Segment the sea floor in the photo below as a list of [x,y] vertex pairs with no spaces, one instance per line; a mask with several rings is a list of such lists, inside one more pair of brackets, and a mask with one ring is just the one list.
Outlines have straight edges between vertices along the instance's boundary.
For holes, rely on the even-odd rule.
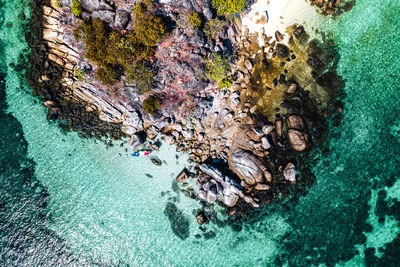
[[[400,263],[400,181],[398,171],[400,164],[400,60],[395,51],[400,45],[400,37],[396,29],[400,28],[400,1],[358,0],[353,10],[320,26],[326,37],[335,40],[340,57],[338,71],[346,83],[345,107],[340,127],[332,128],[326,145],[329,149],[328,153],[314,151],[309,164],[318,179],[297,204],[276,202],[259,212],[239,226],[233,227],[213,222],[200,228],[193,215],[200,206],[198,202],[187,197],[173,181],[175,177],[187,163],[187,155],[176,153],[174,147],[165,145],[155,154],[164,162],[161,167],[153,165],[148,158],[135,159],[129,156],[126,144],[107,146],[102,142],[80,138],[76,132],[65,133],[53,122],[46,121],[46,111],[10,64],[16,63],[27,46],[24,40],[23,21],[18,16],[23,10],[29,18],[28,0],[5,0],[0,4],[0,64],[3,81],[0,85],[1,152],[0,239],[0,266],[53,266],[57,265],[102,266],[257,266],[274,265],[305,266],[313,265],[384,266]],[[216,205],[216,214],[221,221],[225,217]]]

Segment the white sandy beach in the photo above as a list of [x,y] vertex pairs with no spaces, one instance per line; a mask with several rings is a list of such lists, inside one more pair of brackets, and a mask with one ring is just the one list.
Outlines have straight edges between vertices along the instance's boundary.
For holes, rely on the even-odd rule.
[[[268,36],[275,36],[275,31],[280,31],[285,37],[284,42],[287,42],[287,35],[284,34],[287,27],[295,23],[301,24],[305,26],[307,32],[310,34],[313,29],[321,20],[321,15],[319,15],[314,7],[304,0],[259,0],[251,6],[251,11],[246,16],[242,17],[242,31],[243,33],[247,27],[250,33],[260,33],[263,27],[264,29],[264,33]],[[264,44],[260,36],[259,40],[261,45]]]

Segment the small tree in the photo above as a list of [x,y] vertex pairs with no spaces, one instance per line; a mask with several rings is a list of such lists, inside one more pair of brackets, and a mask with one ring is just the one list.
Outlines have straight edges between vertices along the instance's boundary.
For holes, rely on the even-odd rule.
[[105,65],[107,66],[100,66],[96,73],[98,79],[105,85],[112,85],[116,83],[120,78],[123,73],[123,71],[119,66],[110,64]]
[[213,53],[210,58],[205,61],[206,65],[206,70],[205,74],[206,74],[208,78],[215,80],[218,84],[218,88],[222,88],[229,87],[232,85],[232,81],[231,77],[228,76],[228,72],[230,69],[230,64],[228,58],[225,57],[216,53]]
[[152,95],[145,99],[143,103],[143,110],[147,113],[151,115],[155,115],[161,107],[161,97],[157,95]]
[[188,21],[191,26],[192,26],[193,30],[198,30],[201,25],[202,21],[198,13],[196,12],[192,12],[189,17],[189,21]]
[[228,15],[240,12],[244,9],[246,1],[247,0],[212,0],[212,3],[213,7],[217,10],[217,14],[220,15]]
[[83,11],[83,9],[81,3],[80,4],[79,0],[73,0],[72,2],[71,9],[72,13],[77,17],[80,17]]
[[135,33],[138,38],[144,45],[149,46],[156,46],[157,44],[161,40],[164,35],[166,30],[164,25],[161,20],[161,18],[154,15],[154,8],[151,1],[144,1],[144,2],[136,4],[134,8],[135,20]]
[[208,38],[216,38],[216,35],[223,30],[227,23],[226,21],[223,21],[216,18],[211,20],[206,23],[204,28],[204,32]]
[[136,65],[129,68],[126,68],[125,72],[126,78],[129,83],[135,82],[139,90],[142,94],[149,91],[153,88],[153,83],[154,77],[155,75],[153,71],[150,67],[146,65],[146,62],[138,62]]

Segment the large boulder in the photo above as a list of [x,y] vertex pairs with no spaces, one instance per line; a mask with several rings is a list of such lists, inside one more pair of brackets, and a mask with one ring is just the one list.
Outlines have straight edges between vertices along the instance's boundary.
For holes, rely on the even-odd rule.
[[143,130],[143,121],[139,112],[135,111],[132,111],[125,114],[124,113],[122,130],[125,134],[131,135],[141,130]]
[[307,148],[308,136],[307,134],[301,131],[294,129],[289,129],[288,131],[288,135],[289,141],[293,149],[299,152],[303,151]]
[[306,127],[305,126],[303,119],[300,116],[296,115],[290,115],[287,120],[287,121],[288,128],[299,129],[297,130],[302,130]]
[[264,177],[268,180],[271,180],[271,175],[268,171],[265,165],[253,154],[244,150],[238,149],[232,154],[229,160],[229,165],[232,171],[238,175],[240,179],[244,180],[247,184],[252,185],[262,182]]
[[129,140],[129,144],[132,148],[134,150],[138,149],[142,144],[143,143],[143,139],[138,135],[137,134],[133,134]]
[[241,186],[237,184],[234,180],[229,177],[222,174],[216,167],[205,164],[200,165],[200,169],[205,175],[201,176],[198,180],[198,189],[199,197],[205,200],[210,203],[214,202],[218,199],[223,202],[227,207],[232,207],[236,204],[239,199],[243,195]]

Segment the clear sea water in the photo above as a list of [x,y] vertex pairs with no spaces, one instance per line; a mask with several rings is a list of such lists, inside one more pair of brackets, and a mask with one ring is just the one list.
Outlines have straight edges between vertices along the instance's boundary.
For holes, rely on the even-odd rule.
[[[24,21],[17,17],[22,11],[29,17],[28,0],[1,0],[0,5],[0,78],[0,152],[0,266],[254,266],[286,265],[290,266],[331,265],[362,266],[398,266],[400,262],[400,174],[400,59],[397,51],[400,46],[400,0],[358,0],[353,10],[320,26],[336,42],[340,56],[338,71],[346,83],[345,91],[347,95],[341,126],[332,130],[327,142],[330,151],[326,157],[316,150],[310,163],[317,180],[306,195],[299,199],[297,205],[276,203],[260,212],[243,224],[241,229],[215,224],[206,225],[204,230],[199,228],[193,214],[200,206],[197,202],[188,198],[173,185],[173,179],[186,164],[187,155],[176,155],[174,148],[164,145],[157,156],[166,162],[160,167],[152,165],[148,159],[132,159],[119,143],[109,148],[100,142],[80,138],[77,133],[63,133],[56,124],[46,121],[46,110],[30,91],[22,79],[9,64],[17,62],[27,45],[24,40]],[[165,208],[173,203],[178,211],[173,218],[166,216]],[[176,228],[188,234],[182,238],[175,235]]]

